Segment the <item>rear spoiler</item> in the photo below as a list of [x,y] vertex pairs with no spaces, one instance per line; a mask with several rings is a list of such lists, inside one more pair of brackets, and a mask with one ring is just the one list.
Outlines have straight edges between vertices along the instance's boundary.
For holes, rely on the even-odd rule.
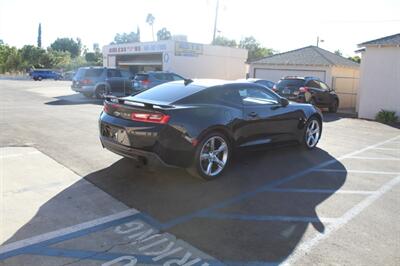
[[129,105],[143,107],[151,109],[170,109],[175,107],[172,105],[168,105],[155,103],[151,103],[138,101],[131,100],[129,99],[119,98],[115,96],[111,95],[107,95],[104,97],[106,101],[114,103]]

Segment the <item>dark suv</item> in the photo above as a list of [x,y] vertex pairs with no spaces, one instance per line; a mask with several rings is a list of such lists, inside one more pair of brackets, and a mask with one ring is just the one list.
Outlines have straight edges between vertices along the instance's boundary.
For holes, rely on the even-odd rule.
[[80,67],[77,72],[73,78],[72,81],[71,89],[77,92],[83,93],[87,97],[91,97],[94,95],[100,99],[107,95],[111,94],[119,97],[128,95],[132,94],[132,76],[129,71],[121,69],[116,68],[98,67]]
[[339,100],[337,95],[333,89],[317,78],[313,77],[302,77],[295,76],[291,77],[286,77],[281,79],[274,85],[273,90],[281,96],[293,101],[304,103],[309,103],[319,107],[329,108],[329,112],[337,112],[339,104]]
[[177,74],[171,72],[159,71],[148,71],[150,72],[137,73],[133,81],[133,86],[135,90],[141,90],[148,89],[161,84],[172,81],[182,80],[185,79],[181,76]]

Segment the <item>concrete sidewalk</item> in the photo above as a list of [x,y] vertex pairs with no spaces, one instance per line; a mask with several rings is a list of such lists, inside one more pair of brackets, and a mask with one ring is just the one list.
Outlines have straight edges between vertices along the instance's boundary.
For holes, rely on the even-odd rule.
[[222,265],[218,261],[187,243],[166,232],[162,232],[158,222],[134,209],[130,209],[104,192],[36,149],[31,147],[7,147],[0,148],[1,170],[1,188],[0,261],[0,265],[96,265],[114,265],[120,262],[133,263],[137,265],[161,265],[165,263],[181,263],[208,265]]
[[126,210],[127,207],[68,169],[34,148],[30,147],[6,147],[0,148],[1,168],[1,192],[2,198],[1,205],[0,244],[8,243],[83,222]]

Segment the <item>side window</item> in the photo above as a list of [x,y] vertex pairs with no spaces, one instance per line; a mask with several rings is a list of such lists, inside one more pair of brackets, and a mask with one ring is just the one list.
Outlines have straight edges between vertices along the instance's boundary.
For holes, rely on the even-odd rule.
[[329,91],[329,87],[324,83],[323,82],[319,82],[320,85],[323,90]]
[[157,80],[168,80],[168,79],[167,76],[166,78],[164,74],[160,73],[156,73],[152,76]]
[[130,72],[126,70],[120,70],[120,73],[122,77],[126,78],[130,78],[132,76]]
[[230,103],[236,105],[240,105],[242,104],[242,100],[241,96],[238,91],[239,90],[226,87],[222,87],[218,92],[216,96],[220,101]]
[[245,105],[269,105],[276,104],[279,102],[276,96],[270,92],[266,89],[253,87],[248,87],[250,88],[245,88],[239,89],[239,95],[241,96],[242,102]]
[[112,69],[108,69],[107,73],[107,77],[111,78],[114,77],[121,77],[121,75],[119,71],[120,70]]
[[320,83],[314,80],[311,80],[307,82],[306,86],[309,87],[317,88],[321,88],[322,87],[318,84]]
[[171,74],[172,78],[172,80],[177,81],[178,80],[182,80],[182,77],[179,76],[174,74]]

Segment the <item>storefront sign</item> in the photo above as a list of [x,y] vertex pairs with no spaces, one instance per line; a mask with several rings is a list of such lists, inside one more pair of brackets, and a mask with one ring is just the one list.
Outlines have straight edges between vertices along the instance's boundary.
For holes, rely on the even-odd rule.
[[144,43],[142,44],[127,44],[110,47],[108,49],[108,53],[111,54],[119,54],[138,53],[161,52],[168,50],[167,49],[167,45],[164,43]]
[[178,56],[197,56],[203,54],[203,45],[201,44],[185,42],[176,42],[175,45],[175,55]]

